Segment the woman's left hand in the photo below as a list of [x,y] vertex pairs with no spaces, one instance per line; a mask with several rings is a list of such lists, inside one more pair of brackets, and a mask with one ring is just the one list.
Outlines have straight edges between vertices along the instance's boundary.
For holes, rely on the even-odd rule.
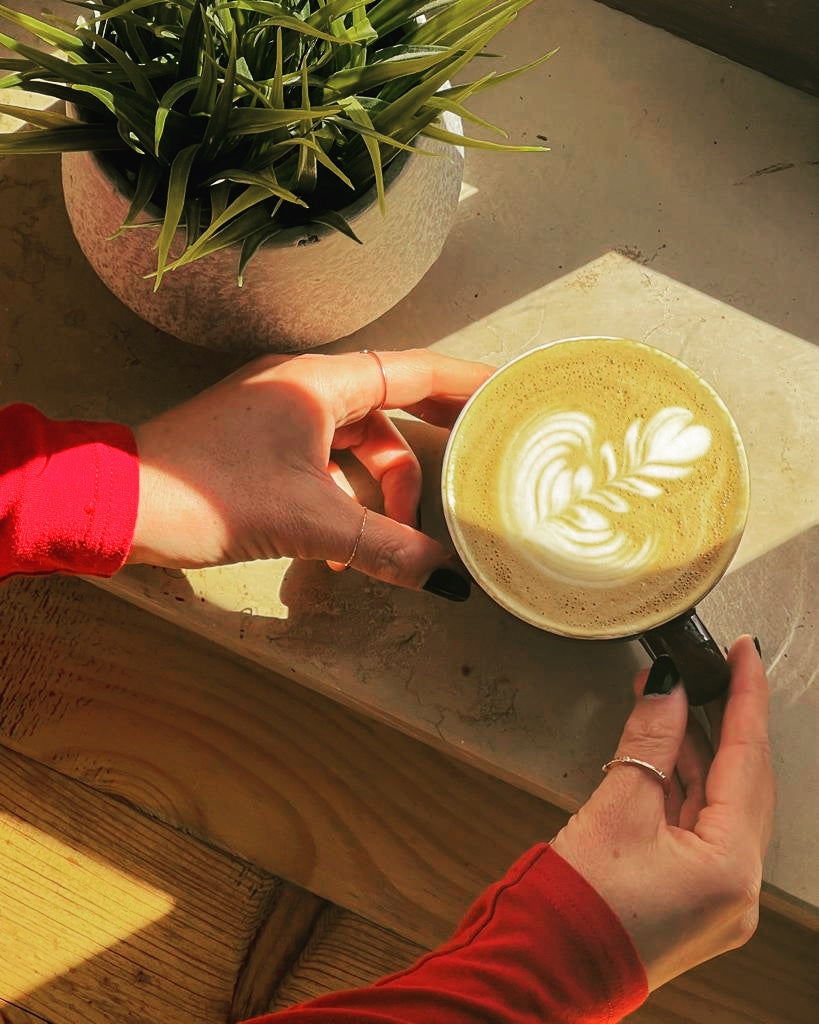
[[640,695],[626,725],[616,754],[652,764],[672,781],[667,800],[657,778],[639,766],[619,765],[607,775],[584,805],[551,842],[554,849],[588,880],[620,918],[643,963],[651,991],[707,959],[747,943],[757,926],[763,859],[771,835],[775,797],[768,732],[768,685],[761,659],[750,636],[740,637],[727,655],[732,678],[726,700],[707,706],[711,727],[711,741],[688,709],[685,691],[669,658],[657,659],[647,681],[644,673],[636,681]]
[[[387,582],[414,588],[424,587],[458,600],[468,594],[468,581],[456,573],[446,548],[416,529],[422,475],[416,456],[383,409],[404,409],[437,426],[450,427],[465,401],[493,370],[489,366],[448,357],[425,349],[400,352],[262,357],[189,401],[145,423],[135,431],[140,459],[140,499],[133,548],[128,561],[189,568],[284,556],[323,560],[342,567],[355,549],[352,567]],[[361,534],[364,511],[334,460],[333,451],[348,450],[381,486],[384,514],[369,511]]]

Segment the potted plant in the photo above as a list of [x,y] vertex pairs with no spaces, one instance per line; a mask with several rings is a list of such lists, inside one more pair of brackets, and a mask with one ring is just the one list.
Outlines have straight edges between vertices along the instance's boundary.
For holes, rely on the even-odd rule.
[[[109,289],[148,321],[182,338],[212,346],[293,350],[318,345],[350,333],[384,312],[408,293],[437,257],[455,214],[465,146],[522,151],[539,150],[463,136],[462,119],[493,129],[464,106],[469,97],[538,65],[549,53],[520,68],[497,72],[484,49],[530,0],[79,0],[77,22],[35,19],[0,5],[0,21],[12,27],[0,35],[0,88],[18,87],[66,103],[66,113],[0,102],[0,111],[24,120],[28,129],[0,135],[0,155],[62,153],[64,194],[72,226],[86,256]],[[484,66],[474,80],[452,85],[452,79],[480,57]],[[25,43],[26,34],[35,36],[41,46]]]

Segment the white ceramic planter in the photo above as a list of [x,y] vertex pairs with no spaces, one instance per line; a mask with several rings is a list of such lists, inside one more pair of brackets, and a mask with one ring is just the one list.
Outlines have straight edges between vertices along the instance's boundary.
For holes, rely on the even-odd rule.
[[[112,240],[111,236],[122,223],[130,203],[121,186],[91,153],[65,153],[62,158],[63,188],[68,215],[82,251],[108,289],[145,320],[183,340],[221,350],[293,352],[312,348],[348,335],[384,314],[413,288],[438,257],[455,217],[463,172],[463,149],[423,138],[417,144],[439,156],[400,156],[386,169],[386,214],[380,214],[373,189],[344,211],[363,246],[334,231],[314,225],[285,232],[257,252],[247,268],[243,288],[237,287],[238,250],[228,248],[166,275],[156,293],[148,276],[155,268],[156,229],[133,229]],[[443,125],[450,131],[461,131],[460,119],[448,114]]]

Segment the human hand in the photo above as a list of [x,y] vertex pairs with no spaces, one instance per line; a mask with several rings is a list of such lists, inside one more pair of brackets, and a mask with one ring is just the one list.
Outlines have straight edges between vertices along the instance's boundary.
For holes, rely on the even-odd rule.
[[[617,766],[609,772],[588,801],[553,840],[551,846],[584,876],[617,914],[640,955],[652,990],[705,960],[745,943],[756,929],[763,857],[771,834],[774,794],[767,728],[768,690],[764,669],[751,638],[744,635],[730,650],[731,685],[723,708],[708,708],[713,741],[689,713],[683,685],[675,685],[670,693],[639,697],[625,727],[617,753],[648,761],[673,781],[666,801],[659,780],[638,766]],[[668,658],[657,660],[646,689],[667,688],[677,677]],[[637,680],[638,693],[642,695],[645,672]]]
[[[415,454],[382,408],[402,408],[437,426],[450,427],[467,398],[490,374],[493,368],[424,350],[373,354],[269,356],[256,360],[193,399],[147,422],[135,431],[140,459],[140,497],[133,548],[128,561],[190,568],[285,556],[325,560],[341,568],[355,549],[353,568],[390,583],[430,590],[456,600],[467,597],[469,582],[453,569],[448,551],[416,528],[422,474]],[[361,537],[363,510],[331,453],[347,449],[380,484],[385,514],[369,511]]]

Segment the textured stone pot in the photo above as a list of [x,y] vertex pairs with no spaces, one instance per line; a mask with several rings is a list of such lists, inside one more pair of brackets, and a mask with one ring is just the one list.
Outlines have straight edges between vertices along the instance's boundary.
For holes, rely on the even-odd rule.
[[[463,149],[420,138],[417,144],[439,156],[400,155],[386,170],[386,214],[381,215],[373,189],[343,211],[364,245],[317,225],[285,231],[257,252],[246,270],[243,287],[237,287],[238,248],[228,248],[166,275],[155,294],[152,280],[144,277],[155,269],[155,228],[133,229],[112,240],[111,236],[123,221],[130,203],[123,185],[92,153],[65,153],[62,158],[63,191],[72,228],[85,256],[107,287],[126,305],[151,324],[183,340],[221,350],[290,352],[308,349],[344,337],[383,315],[413,288],[438,257],[455,217],[463,171]],[[460,120],[448,114],[443,122],[447,130],[461,132]]]

